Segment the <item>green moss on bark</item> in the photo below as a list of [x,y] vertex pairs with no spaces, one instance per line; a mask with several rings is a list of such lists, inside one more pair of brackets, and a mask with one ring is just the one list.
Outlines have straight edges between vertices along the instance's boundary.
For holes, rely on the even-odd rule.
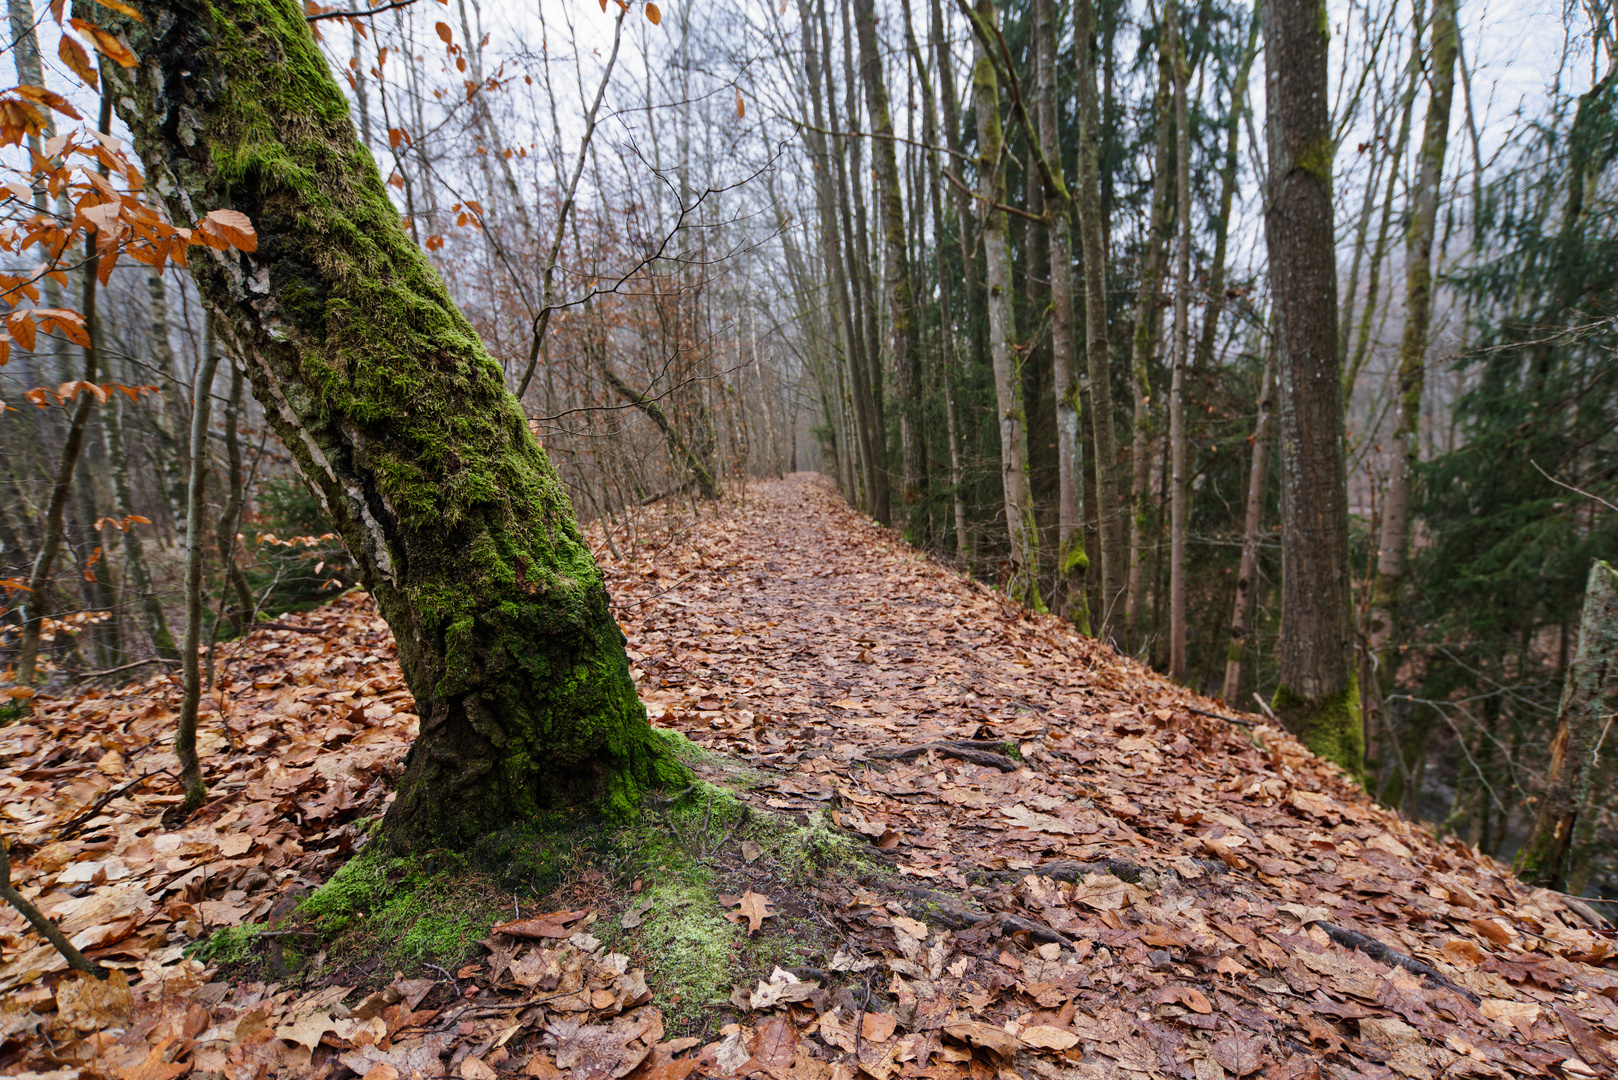
[[423,720],[382,839],[394,851],[468,847],[483,836],[555,808],[631,818],[645,790],[682,778],[684,770],[654,741],[633,685],[601,576],[576,527],[569,499],[493,360],[451,300],[440,277],[404,228],[368,150],[358,144],[343,96],[293,0],[219,0],[185,4],[141,0],[142,23],[121,19],[118,26],[141,60],[137,68],[109,70],[109,84],[153,185],[182,225],[222,207],[246,213],[258,234],[255,253],[192,248],[189,263],[232,351],[243,358],[259,402],[328,511],[396,638],[402,668]]
[[1278,688],[1272,700],[1272,707],[1284,726],[1320,757],[1338,764],[1359,784],[1365,785],[1364,756],[1365,748],[1361,706],[1357,680],[1352,677],[1346,689],[1320,700],[1308,699],[1283,686]]

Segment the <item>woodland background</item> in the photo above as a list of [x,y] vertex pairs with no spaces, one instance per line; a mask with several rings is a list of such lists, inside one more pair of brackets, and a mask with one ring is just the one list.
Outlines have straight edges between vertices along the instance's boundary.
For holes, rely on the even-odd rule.
[[[600,519],[613,554],[638,542],[630,506],[658,503],[676,525],[749,477],[821,469],[856,506],[979,578],[1057,610],[1190,686],[1238,705],[1273,692],[1279,598],[1278,479],[1262,462],[1275,434],[1262,232],[1265,64],[1254,10],[1238,2],[979,5],[1003,49],[987,67],[963,6],[823,0],[695,6],[540,4],[520,10],[418,0],[363,18],[314,21],[399,211],[508,375],[583,518]],[[1613,199],[1615,27],[1604,5],[1506,9],[1376,0],[1331,6],[1333,174],[1355,601],[1372,794],[1487,852],[1509,859],[1532,821],[1591,558],[1613,555],[1618,484],[1618,220]],[[108,275],[97,300],[106,384],[92,405],[66,511],[67,562],[49,594],[43,657],[61,682],[177,657],[194,376],[213,346],[190,278],[125,260]],[[207,641],[229,640],[246,620],[324,602],[355,583],[349,563],[231,365],[217,375],[207,439]],[[43,540],[42,521],[79,405],[75,342],[63,327],[13,344],[0,376],[0,576],[14,601]],[[45,82],[92,117],[98,111],[53,23],[12,0],[10,45],[24,85],[31,41]],[[1618,896],[1609,754],[1581,824],[1570,891]],[[1378,593],[1401,430],[1416,462],[1393,527],[1409,560]],[[1430,312],[1411,353],[1412,253],[1427,222],[1433,260]],[[12,148],[11,228],[39,210],[24,155]],[[69,256],[55,307],[78,307],[95,275]],[[1094,175],[1094,212],[1056,213],[1051,191],[1078,190]],[[1421,168],[1432,130],[1442,132],[1437,179]],[[39,255],[14,249],[6,274],[26,275]],[[1051,233],[1071,230],[1070,259],[1052,261]],[[0,663],[11,664],[18,638],[8,619]],[[1100,571],[1109,547],[1121,595]]]

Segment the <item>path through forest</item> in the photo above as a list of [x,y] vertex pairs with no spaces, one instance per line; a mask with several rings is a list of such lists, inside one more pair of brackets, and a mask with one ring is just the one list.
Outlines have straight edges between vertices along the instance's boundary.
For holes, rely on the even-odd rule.
[[[9,912],[1,926],[0,1068],[97,1068],[132,1080],[185,1075],[453,1076],[483,1080],[502,1074],[676,1080],[692,1075],[958,1080],[994,1077],[1612,1075],[1618,1020],[1612,932],[1589,928],[1551,893],[1528,893],[1492,862],[1377,809],[1281,731],[1183,691],[1046,616],[1031,615],[918,553],[847,508],[821,477],[752,483],[745,497],[668,534],[644,516],[627,559],[602,559],[650,713],[716,753],[702,770],[777,818],[840,825],[880,868],[830,885],[787,881],[772,853],[740,833],[718,853],[728,897],[763,934],[729,974],[730,1005],[668,1039],[664,1017],[686,987],[658,984],[656,950],[636,937],[656,898],[585,873],[528,939],[494,933],[485,954],[457,970],[422,968],[388,985],[354,967],[313,980],[263,965],[259,981],[216,982],[182,947],[219,928],[276,919],[349,856],[415,726],[384,628],[359,596],[259,631],[223,664],[204,743],[214,800],[177,830],[162,819],[179,798],[164,770],[177,690],[165,679],[41,704],[33,721],[0,728],[0,801],[17,838],[13,877],[90,952],[135,985],[118,1001],[69,976]],[[829,933],[833,947],[793,975],[775,973],[767,950]]]

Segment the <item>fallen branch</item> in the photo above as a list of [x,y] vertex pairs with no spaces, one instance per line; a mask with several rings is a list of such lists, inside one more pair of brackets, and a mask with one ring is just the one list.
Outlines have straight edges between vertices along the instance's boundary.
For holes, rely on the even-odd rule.
[[1187,706],[1182,706],[1189,712],[1193,714],[1223,721],[1236,725],[1248,727],[1258,726],[1256,721],[1227,716],[1220,714]]
[[155,664],[178,665],[180,660],[154,657],[102,670],[83,672],[69,670],[64,673],[75,679],[88,679],[102,677],[138,667]]
[[971,740],[952,740],[935,742],[891,750],[875,750],[866,755],[868,759],[900,761],[910,761],[930,751],[982,766],[995,768],[1003,772],[1015,772],[1023,765],[1002,753],[995,752],[994,748],[1004,748],[1012,744],[1007,741]]
[[140,785],[153,776],[162,775],[172,775],[168,769],[149,772],[122,786],[109,791],[98,799],[87,809],[63,825],[54,839],[58,842],[65,841],[78,833],[89,821],[93,820],[108,803]]
[[1313,923],[1323,929],[1333,942],[1345,948],[1355,949],[1380,962],[1405,969],[1466,998],[1474,1005],[1480,1004],[1481,1000],[1476,994],[1454,983],[1430,965],[1397,951],[1366,935],[1340,927],[1322,920],[1317,920]]
[[10,881],[9,844],[0,837],[0,896],[24,916],[28,921],[64,958],[71,969],[92,975],[99,980],[105,981],[110,975],[109,970],[85,957],[50,920],[45,917],[35,906],[20,895]]

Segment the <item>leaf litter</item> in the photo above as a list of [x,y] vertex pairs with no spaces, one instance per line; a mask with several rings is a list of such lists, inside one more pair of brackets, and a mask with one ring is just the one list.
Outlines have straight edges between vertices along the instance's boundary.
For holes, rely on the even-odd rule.
[[[721,841],[741,892],[715,900],[758,950],[818,930],[832,945],[813,967],[739,962],[729,1000],[697,1037],[672,1032],[666,1010],[681,988],[650,984],[634,937],[651,905],[628,890],[596,888],[589,903],[492,926],[482,961],[357,985],[222,979],[185,947],[224,927],[270,926],[365,842],[361,824],[381,810],[416,723],[385,626],[359,595],[254,633],[223,667],[199,735],[213,801],[181,823],[168,743],[179,693],[169,678],[37,703],[32,719],[0,729],[0,803],[12,841],[13,881],[88,955],[116,972],[105,985],[73,972],[8,909],[0,918],[0,1068],[11,1074],[166,1080],[181,1076],[544,1077],[680,1080],[692,1075],[851,1080],[1109,1077],[1608,1076],[1618,1067],[1615,936],[1453,838],[1442,842],[1367,799],[1284,732],[1191,694],[1047,616],[1033,615],[927,559],[846,507],[820,478],[765,482],[637,560],[602,561],[650,715],[733,764],[735,794],[764,815],[830,826],[862,846],[872,867],[809,885],[779,879],[769,846],[744,833]],[[618,953],[591,933],[610,925]]]

